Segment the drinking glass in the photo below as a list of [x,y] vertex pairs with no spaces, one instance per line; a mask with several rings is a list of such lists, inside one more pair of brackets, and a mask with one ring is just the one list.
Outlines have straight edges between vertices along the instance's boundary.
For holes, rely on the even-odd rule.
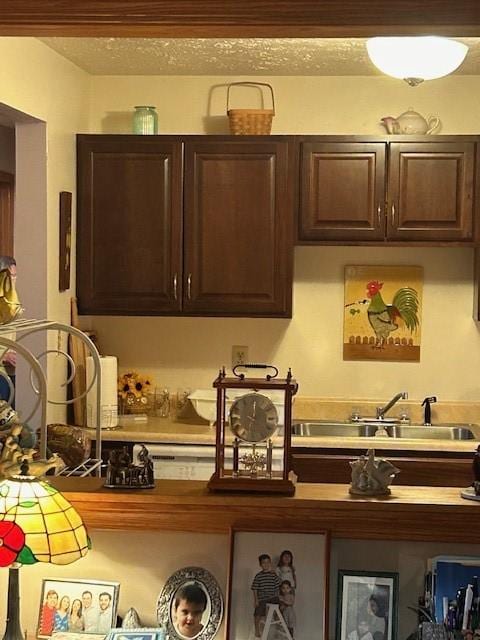
[[161,388],[155,388],[155,416],[165,418],[170,415],[170,394],[168,388],[159,389]]

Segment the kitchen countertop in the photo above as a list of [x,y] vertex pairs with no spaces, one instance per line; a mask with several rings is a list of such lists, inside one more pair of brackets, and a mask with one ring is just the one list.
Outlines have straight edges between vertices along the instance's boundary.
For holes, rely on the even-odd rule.
[[[472,453],[480,440],[480,426],[474,424],[469,428],[474,432],[475,440],[466,440],[462,441],[429,439],[397,439],[377,437],[331,437],[324,436],[306,437],[292,436],[292,447],[335,449],[362,449],[373,448],[377,450],[416,451],[430,451],[452,453]],[[142,442],[149,443],[203,445],[215,445],[216,430],[205,422],[201,424],[192,421],[182,422],[167,418],[152,417],[146,422],[138,422],[112,430],[102,430],[102,441]],[[89,430],[90,437],[95,438],[95,432]],[[426,425],[424,434],[428,435],[428,429]],[[313,419],[309,416],[306,420]]]

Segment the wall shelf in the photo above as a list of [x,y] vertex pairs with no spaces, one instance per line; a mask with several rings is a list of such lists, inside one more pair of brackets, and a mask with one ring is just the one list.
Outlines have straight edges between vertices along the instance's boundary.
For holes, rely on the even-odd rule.
[[253,521],[274,519],[288,529],[294,522],[308,528],[329,530],[334,538],[454,542],[477,543],[480,524],[480,504],[461,498],[459,488],[440,487],[392,486],[392,496],[380,498],[350,498],[347,484],[298,484],[294,497],[208,493],[206,482],[171,480],[156,481],[155,489],[138,491],[103,489],[103,480],[96,478],[73,479],[56,476],[51,483],[63,492],[81,514],[87,526],[95,529],[187,531],[209,533],[227,533],[232,524],[245,524]]

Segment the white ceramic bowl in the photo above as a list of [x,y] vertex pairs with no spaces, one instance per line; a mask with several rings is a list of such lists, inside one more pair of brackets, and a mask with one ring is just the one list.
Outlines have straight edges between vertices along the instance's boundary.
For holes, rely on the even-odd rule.
[[209,421],[210,425],[214,424],[216,420],[216,397],[217,393],[215,389],[209,389],[205,390],[199,389],[191,393],[188,397],[192,404],[197,414],[205,420]]
[[[199,389],[192,392],[188,397],[192,403],[198,415],[208,421],[210,425],[214,425],[216,420],[216,405],[217,393],[216,389]],[[260,392],[271,399],[277,410],[279,419],[279,425],[283,425],[284,409],[284,392],[271,390],[261,390]],[[247,391],[236,389],[232,389],[227,393],[226,400],[226,407],[227,413],[235,399],[240,396],[245,394]]]

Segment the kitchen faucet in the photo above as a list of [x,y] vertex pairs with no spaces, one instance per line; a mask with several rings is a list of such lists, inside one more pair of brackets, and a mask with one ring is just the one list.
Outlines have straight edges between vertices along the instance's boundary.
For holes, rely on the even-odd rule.
[[383,407],[376,407],[376,418],[381,420],[390,409],[401,399],[408,399],[408,392],[403,391],[397,394]]

